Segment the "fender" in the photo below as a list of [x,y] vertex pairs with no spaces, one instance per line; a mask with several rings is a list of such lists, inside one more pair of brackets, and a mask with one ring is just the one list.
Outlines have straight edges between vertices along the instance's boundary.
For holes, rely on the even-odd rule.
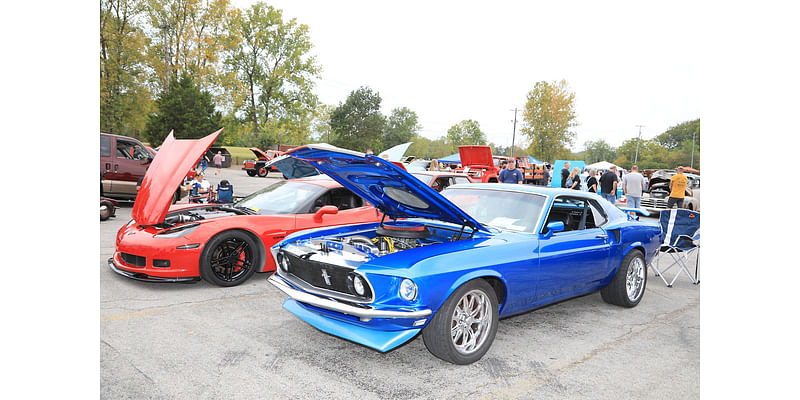
[[[507,291],[508,285],[503,276],[497,271],[489,269],[479,269],[460,276],[452,284],[435,308],[434,314],[439,310],[447,299],[461,286],[469,281],[480,278],[489,277],[496,278],[502,282],[506,292],[504,295],[507,300],[508,296]],[[505,302],[498,305],[498,314],[500,314]]]

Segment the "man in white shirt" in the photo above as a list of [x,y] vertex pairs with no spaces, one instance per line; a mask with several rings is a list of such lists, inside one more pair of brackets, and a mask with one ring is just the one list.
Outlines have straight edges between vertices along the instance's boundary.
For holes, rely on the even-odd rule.
[[622,180],[622,188],[627,200],[626,201],[627,206],[631,208],[641,208],[641,198],[646,184],[645,179],[638,171],[638,166],[634,165],[629,173],[625,174]]
[[[205,180],[202,173],[198,173],[194,179],[189,183],[188,189],[191,193],[192,188],[198,188],[195,197],[197,202],[206,202],[203,200],[207,200],[209,193],[211,189],[211,183],[207,180]],[[206,196],[203,198],[198,198],[201,196]],[[190,197],[190,201],[192,200]]]

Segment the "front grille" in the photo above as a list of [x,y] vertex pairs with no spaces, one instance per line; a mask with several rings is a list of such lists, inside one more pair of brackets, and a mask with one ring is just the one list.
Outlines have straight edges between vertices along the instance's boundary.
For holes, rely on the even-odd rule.
[[317,288],[333,291],[356,297],[367,298],[372,297],[368,288],[364,296],[358,296],[352,287],[349,276],[353,270],[350,268],[308,260],[294,255],[290,253],[282,253],[287,256],[290,264],[290,268],[289,272],[297,278]]
[[667,200],[665,199],[645,198],[641,199],[641,206],[644,207],[655,208],[659,208],[666,209],[667,207]]
[[124,262],[129,265],[137,267],[146,267],[146,258],[144,257],[122,252],[121,257]]

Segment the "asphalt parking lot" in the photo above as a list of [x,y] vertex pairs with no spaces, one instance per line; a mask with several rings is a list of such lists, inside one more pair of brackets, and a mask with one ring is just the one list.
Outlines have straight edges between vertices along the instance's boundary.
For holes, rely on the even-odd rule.
[[[102,398],[364,399],[553,399],[576,398],[599,399],[691,399],[700,397],[700,289],[683,276],[669,289],[650,269],[645,296],[637,308],[625,309],[604,303],[599,292],[501,320],[494,344],[481,360],[468,366],[451,365],[429,354],[420,336],[390,353],[381,353],[318,331],[282,309],[284,294],[266,282],[268,274],[257,274],[243,285],[225,289],[203,282],[193,284],[145,283],[121,277],[108,269],[107,260],[113,253],[115,232],[130,219],[130,205],[117,210],[117,216],[100,224],[100,392]],[[233,166],[215,177],[213,168],[206,175],[213,185],[226,178],[234,185],[234,195],[244,195],[274,182],[277,178],[248,177],[243,170]]]

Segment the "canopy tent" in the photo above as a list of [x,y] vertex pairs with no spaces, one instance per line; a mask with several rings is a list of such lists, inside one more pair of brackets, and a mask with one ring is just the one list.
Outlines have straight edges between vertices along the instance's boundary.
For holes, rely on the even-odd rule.
[[527,159],[528,157],[530,163],[533,164],[539,165],[544,164],[543,162],[531,156],[527,156]]
[[599,169],[606,170],[615,165],[606,161],[602,161],[591,164],[585,166],[586,168],[595,169]]
[[460,156],[459,152],[446,157],[440,158],[437,161],[441,163],[450,164],[457,164],[461,163]]

